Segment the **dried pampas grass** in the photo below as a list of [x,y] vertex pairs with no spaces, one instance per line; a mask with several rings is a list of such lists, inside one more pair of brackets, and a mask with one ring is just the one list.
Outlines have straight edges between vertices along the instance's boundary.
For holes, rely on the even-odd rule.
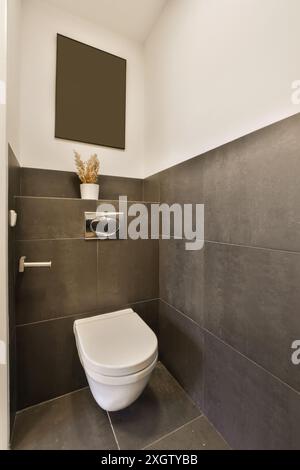
[[80,180],[84,184],[97,184],[98,180],[98,176],[100,165],[98,158],[96,154],[92,155],[88,161],[84,162],[81,158],[80,154],[74,150],[75,158],[75,163],[77,171],[77,174]]

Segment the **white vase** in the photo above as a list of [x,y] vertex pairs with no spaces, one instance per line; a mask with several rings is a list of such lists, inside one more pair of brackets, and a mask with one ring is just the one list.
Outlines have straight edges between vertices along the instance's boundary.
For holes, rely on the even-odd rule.
[[89,183],[87,184],[82,184],[80,185],[81,197],[83,199],[98,200],[99,196],[99,184],[95,184]]

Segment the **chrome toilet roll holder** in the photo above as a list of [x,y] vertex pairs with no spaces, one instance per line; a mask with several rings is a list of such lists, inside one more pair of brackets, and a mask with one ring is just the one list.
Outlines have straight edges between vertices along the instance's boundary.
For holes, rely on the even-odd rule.
[[51,268],[52,264],[52,262],[51,261],[45,262],[26,262],[26,256],[22,256],[19,261],[19,273],[24,273],[25,269],[30,268]]

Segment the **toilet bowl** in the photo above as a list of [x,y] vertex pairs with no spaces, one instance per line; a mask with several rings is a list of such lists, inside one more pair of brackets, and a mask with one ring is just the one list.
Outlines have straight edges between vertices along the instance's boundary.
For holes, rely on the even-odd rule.
[[131,309],[119,311],[74,321],[74,331],[79,357],[86,374],[90,389],[98,405],[106,411],[116,411],[125,408],[134,402],[141,394],[148,382],[157,361],[158,351],[158,342],[155,334],[137,314]]

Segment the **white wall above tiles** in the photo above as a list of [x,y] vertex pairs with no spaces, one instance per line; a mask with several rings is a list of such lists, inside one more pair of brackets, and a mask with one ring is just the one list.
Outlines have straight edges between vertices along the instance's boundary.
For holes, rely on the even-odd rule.
[[[73,148],[87,156],[92,152],[97,152],[101,158],[101,172],[109,175],[139,177],[147,176],[277,121],[300,111],[300,106],[291,104],[291,83],[300,77],[300,61],[298,52],[300,5],[299,0],[172,0],[167,2],[144,45],[102,28],[94,22],[90,22],[68,12],[44,0],[23,0],[24,10],[22,21],[22,47],[20,143],[20,159],[23,166],[73,171]],[[122,151],[54,139],[55,57],[55,37],[58,32],[128,59],[127,121],[126,150]]]
[[[73,154],[74,148],[86,157],[95,151],[101,159],[101,173],[117,176],[138,177],[143,177],[144,87],[143,51],[140,43],[130,40],[104,29],[79,17],[71,15],[44,0],[25,0],[23,4],[22,33],[22,48],[20,134],[20,163],[24,166],[48,169],[67,170],[74,171]],[[98,48],[120,56],[127,59],[127,103],[126,150],[124,151],[54,139],[55,111],[56,44],[56,36],[57,32]]]
[[22,0],[9,0],[7,3],[8,7],[7,30],[8,38],[7,42],[8,46],[7,67],[7,136],[10,144],[16,155],[19,155],[20,151],[19,132],[20,95],[20,32],[22,16]]
[[145,176],[149,175],[221,145],[300,111],[300,107],[291,103],[291,82],[300,78],[300,60],[299,51],[300,31],[299,26],[300,0],[173,0],[168,2],[146,43],[145,55],[146,101]]

